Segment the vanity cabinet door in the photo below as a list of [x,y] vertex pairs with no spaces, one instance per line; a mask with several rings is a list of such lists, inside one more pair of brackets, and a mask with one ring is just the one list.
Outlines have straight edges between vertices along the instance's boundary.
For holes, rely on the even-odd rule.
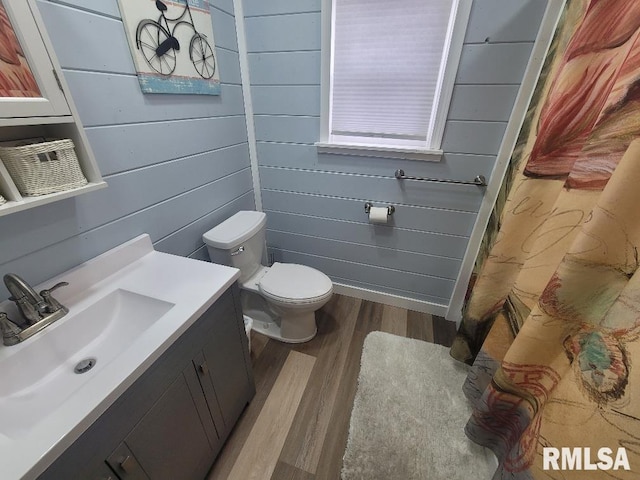
[[196,371],[198,378],[208,409],[210,413],[210,417],[213,421],[214,428],[217,438],[222,438],[224,434],[225,425],[213,383],[211,377],[209,364],[206,359],[202,351],[192,361]]
[[107,459],[107,463],[113,468],[113,471],[118,472],[118,478],[124,480],[150,480],[131,451],[129,449],[125,443],[121,443]]
[[[248,355],[248,345],[241,314],[237,314],[230,303],[230,308],[220,313],[211,330],[210,337],[203,349],[203,357],[207,366],[208,375],[200,375],[202,383],[205,377],[212,387],[209,391],[203,386],[207,400],[220,434],[225,438],[246,405],[238,401],[239,398],[251,398],[253,394],[253,383],[247,381],[247,372],[245,355]],[[219,407],[222,417],[222,426],[214,413]]]
[[[210,417],[192,365],[188,365],[145,416],[127,436],[125,442],[148,477],[154,480],[202,480],[206,476],[214,457],[214,449],[218,450],[217,437],[213,431],[215,443],[211,444],[211,432],[206,431],[206,417]],[[117,471],[122,480],[129,480],[129,477]]]

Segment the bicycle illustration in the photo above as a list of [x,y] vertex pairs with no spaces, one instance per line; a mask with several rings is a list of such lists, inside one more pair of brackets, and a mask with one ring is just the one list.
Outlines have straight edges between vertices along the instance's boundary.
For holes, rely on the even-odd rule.
[[168,7],[160,0],[156,0],[156,7],[160,13],[158,20],[144,19],[138,25],[136,31],[136,46],[141,52],[149,66],[156,72],[164,76],[169,76],[175,71],[177,60],[177,54],[180,50],[180,45],[178,40],[174,35],[177,28],[183,25],[190,26],[194,33],[190,40],[189,55],[195,69],[202,78],[209,79],[214,76],[216,64],[213,50],[205,35],[196,31],[188,0],[185,1],[185,8],[177,18],[168,18],[165,14]]

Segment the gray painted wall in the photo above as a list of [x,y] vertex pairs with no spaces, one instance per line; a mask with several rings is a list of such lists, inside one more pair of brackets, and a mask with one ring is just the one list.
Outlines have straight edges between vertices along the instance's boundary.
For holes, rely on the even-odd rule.
[[[546,5],[546,0],[476,0],[473,6],[443,141],[444,159],[438,163],[324,154],[318,154],[313,144],[319,139],[320,92],[321,0],[243,0],[258,157],[264,207],[268,220],[268,245],[276,260],[308,264],[325,272],[338,282],[447,306],[484,192],[477,188],[414,182],[399,182],[393,178],[394,170],[402,167],[407,175],[470,180],[477,174],[490,176]],[[369,225],[364,209],[366,200],[379,205],[394,204],[396,211],[389,226]]]
[[[218,97],[190,95],[143,95],[140,90],[116,0],[39,0],[38,4],[102,173],[109,185],[106,189],[0,218],[0,274],[14,271],[35,285],[142,233],[149,233],[157,250],[200,259],[209,259],[200,237],[202,233],[238,210],[255,208],[250,168],[232,0],[211,0],[211,11],[222,85],[222,95]],[[2,284],[0,298],[6,298],[7,293]]]

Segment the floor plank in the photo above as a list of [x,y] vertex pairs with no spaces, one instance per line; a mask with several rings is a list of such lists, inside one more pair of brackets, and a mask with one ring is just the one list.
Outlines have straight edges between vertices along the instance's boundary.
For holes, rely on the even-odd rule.
[[402,308],[388,305],[384,305],[383,310],[381,327],[381,331],[405,337],[407,336],[407,320],[408,314],[407,310]]
[[348,347],[357,322],[360,309],[361,300],[337,295],[325,308],[324,313],[325,320],[332,319],[333,328],[324,331],[316,339],[323,345],[317,356],[317,362],[286,441],[281,456],[283,461],[309,473],[315,474],[327,431],[347,356]]
[[324,443],[316,473],[316,480],[339,480],[342,467],[342,460],[347,442],[351,412],[356,392],[358,375],[360,368],[360,358],[362,345],[366,336],[365,332],[355,332],[349,350],[348,359],[340,386],[338,395],[331,416],[331,422],[326,436],[332,440]]
[[421,340],[433,343],[434,339],[433,322],[431,314],[413,311],[409,311],[407,315],[407,337]]
[[272,475],[271,480],[315,480],[315,475],[312,474],[299,469],[284,462],[279,461]]
[[290,351],[286,345],[279,342],[273,341],[262,335],[255,335],[264,338],[264,346],[259,357],[254,362],[253,367],[256,386],[256,394],[241,416],[230,435],[223,449],[220,453],[209,475],[208,480],[226,480],[239,456],[244,444],[247,440],[256,421],[277,379]]
[[437,316],[433,316],[433,331],[434,333],[433,342],[442,345],[449,347],[452,345],[456,334],[456,326],[455,322],[447,321],[445,318]]
[[277,462],[291,424],[312,372],[316,358],[291,350],[268,397],[239,455],[242,460],[235,463],[229,475],[229,480],[269,480],[276,467]]
[[[214,466],[208,480],[242,479],[281,480],[339,480],[347,440],[351,411],[356,391],[364,340],[370,332],[378,330],[449,346],[455,335],[455,324],[439,317],[339,295],[335,295],[317,314],[318,335],[311,341],[303,344],[285,344],[252,332],[252,357],[257,393],[241,417]],[[302,358],[302,366],[296,364]]]
[[251,358],[253,362],[257,361],[264,348],[269,341],[269,338],[263,335],[259,334],[254,331],[250,331],[251,341]]

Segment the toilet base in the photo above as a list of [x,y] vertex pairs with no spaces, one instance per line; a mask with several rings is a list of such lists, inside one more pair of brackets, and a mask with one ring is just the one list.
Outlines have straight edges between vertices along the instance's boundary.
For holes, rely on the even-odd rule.
[[317,330],[314,312],[296,316],[294,322],[288,322],[281,317],[276,319],[272,318],[263,311],[245,311],[244,314],[253,319],[253,330],[270,338],[286,343],[303,343],[311,340],[317,335]]

